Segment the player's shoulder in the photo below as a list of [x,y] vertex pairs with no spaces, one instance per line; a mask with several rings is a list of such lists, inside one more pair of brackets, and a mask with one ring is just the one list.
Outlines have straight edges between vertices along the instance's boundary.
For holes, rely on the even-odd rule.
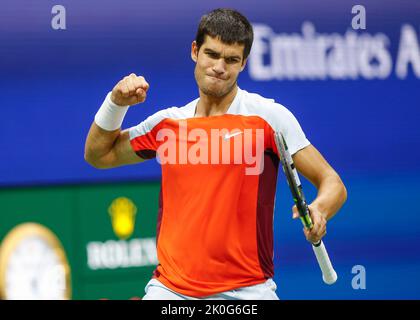
[[256,115],[268,120],[269,119],[275,119],[281,117],[289,117],[291,113],[289,109],[282,104],[278,102],[273,98],[265,97],[257,93],[250,92],[241,89],[241,104],[243,113],[246,113],[250,115]]
[[268,98],[261,95],[257,93],[248,91],[243,89],[239,89],[243,99],[241,100],[249,105],[259,105],[257,106],[276,103],[275,99],[273,98]]
[[173,106],[161,109],[147,118],[146,121],[156,124],[161,122],[167,119],[186,119],[190,117],[194,114],[196,104],[198,99],[196,99],[183,106]]
[[163,119],[167,118],[174,119],[185,119],[190,117],[194,113],[196,104],[198,99],[196,99],[192,101],[183,106],[173,106],[162,109],[153,114],[152,117]]
[[190,102],[185,105],[180,107],[174,106],[162,109],[149,116],[144,120],[137,125],[130,128],[129,130],[130,138],[132,139],[135,137],[143,135],[157,128],[167,120],[170,119],[176,120],[177,119],[185,119],[191,117],[191,114],[194,114],[195,106],[198,99],[197,99]]

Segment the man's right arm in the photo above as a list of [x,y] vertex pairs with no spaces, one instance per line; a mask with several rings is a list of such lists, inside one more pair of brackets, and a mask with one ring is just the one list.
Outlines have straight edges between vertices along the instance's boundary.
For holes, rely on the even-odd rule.
[[135,104],[144,102],[149,86],[143,77],[139,77],[134,74],[130,75],[122,79],[113,89],[111,94],[106,98],[112,101],[105,100],[104,104],[98,112],[86,138],[85,149],[85,160],[94,167],[103,169],[138,163],[144,161],[133,150],[130,144],[130,140],[128,130],[122,131],[120,127],[127,107]]

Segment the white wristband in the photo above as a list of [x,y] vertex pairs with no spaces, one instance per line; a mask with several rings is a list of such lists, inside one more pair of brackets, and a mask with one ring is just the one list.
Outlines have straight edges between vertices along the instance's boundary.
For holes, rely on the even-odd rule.
[[120,128],[122,124],[124,118],[129,106],[119,106],[112,102],[111,97],[111,92],[109,92],[106,97],[103,103],[96,114],[94,119],[96,124],[103,129],[109,131],[113,131]]

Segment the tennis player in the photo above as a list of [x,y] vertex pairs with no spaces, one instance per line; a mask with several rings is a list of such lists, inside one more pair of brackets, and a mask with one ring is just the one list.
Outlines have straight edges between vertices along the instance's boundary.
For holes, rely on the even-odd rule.
[[[131,128],[121,131],[121,125],[129,107],[145,101],[149,85],[144,77],[132,73],[119,81],[107,96],[98,111],[86,139],[85,160],[96,168],[110,168],[137,163],[156,157],[161,164],[162,180],[157,227],[157,251],[159,263],[146,287],[144,299],[272,299],[277,299],[273,260],[273,215],[279,159],[274,140],[274,132],[280,131],[286,139],[296,167],[317,189],[317,197],[309,206],[314,226],[310,231],[304,230],[307,240],[313,243],[319,241],[326,233],[326,223],[340,209],[347,197],[346,190],[339,176],[307,138],[293,114],[279,103],[239,88],[237,82],[239,74],[244,70],[253,40],[252,26],[241,13],[229,9],[216,9],[201,18],[196,35],[191,47],[191,57],[195,64],[194,74],[200,97],[183,106],[163,109]],[[297,210],[293,208],[293,217],[298,218]]]

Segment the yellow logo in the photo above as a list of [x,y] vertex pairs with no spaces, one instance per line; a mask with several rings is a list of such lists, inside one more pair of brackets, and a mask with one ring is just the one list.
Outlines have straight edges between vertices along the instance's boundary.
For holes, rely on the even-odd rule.
[[120,239],[124,240],[130,237],[134,231],[135,221],[135,217],[137,209],[134,203],[129,199],[125,197],[119,197],[112,202],[108,210],[111,217],[112,225],[114,232]]

